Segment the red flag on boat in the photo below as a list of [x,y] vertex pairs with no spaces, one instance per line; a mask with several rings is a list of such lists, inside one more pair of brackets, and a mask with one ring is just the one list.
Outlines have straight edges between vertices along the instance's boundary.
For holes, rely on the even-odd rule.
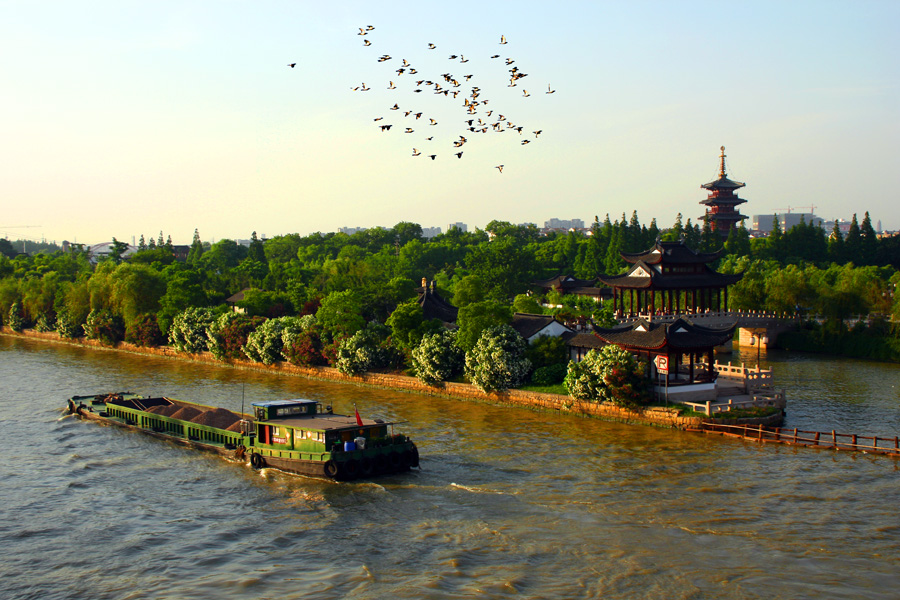
[[358,426],[362,427],[363,423],[358,411],[358,410],[354,404],[355,415],[356,421]]

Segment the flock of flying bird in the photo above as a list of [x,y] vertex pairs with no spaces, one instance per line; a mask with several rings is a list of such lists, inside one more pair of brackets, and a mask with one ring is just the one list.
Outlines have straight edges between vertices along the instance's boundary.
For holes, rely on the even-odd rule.
[[[524,146],[538,139],[542,130],[538,129],[526,134],[524,126],[515,122],[500,110],[489,104],[490,100],[482,97],[482,89],[476,85],[464,86],[473,78],[473,74],[459,75],[448,72],[429,79],[419,75],[417,68],[406,59],[400,59],[395,70],[397,83],[402,79],[415,81],[414,93],[419,94],[429,91],[434,95],[459,101],[464,114],[460,122],[462,133],[452,142],[453,154],[460,160],[463,155],[462,147],[478,134],[513,132],[528,136],[521,139],[520,144]],[[402,99],[386,108],[393,119],[399,118],[410,119],[409,126],[400,126],[406,134],[415,134],[417,126],[430,127],[438,125],[437,119],[425,115],[424,111],[408,107]],[[509,88],[515,88],[528,74],[520,70],[513,59],[506,58],[501,60],[509,67]],[[363,37],[363,46],[368,47],[373,45],[369,35],[375,28],[371,26],[360,27],[358,35]],[[383,114],[374,118],[374,122],[384,132],[390,132],[395,123],[386,121]],[[464,55],[451,54],[448,59],[462,65],[470,61]],[[364,83],[350,88],[355,91],[366,92],[373,89]],[[376,59],[379,64],[395,60],[389,54],[383,54]],[[422,156],[423,152],[417,147],[412,148],[412,157]],[[398,90],[394,80],[390,80],[385,89]],[[424,142],[433,142],[435,135],[424,136]],[[523,88],[521,98],[527,98],[532,95]],[[506,36],[501,36],[499,45],[507,45]],[[433,160],[437,159],[437,154],[426,153],[425,155]],[[556,91],[548,85],[546,94],[552,94]],[[501,174],[505,165],[501,164],[495,167]],[[428,50],[437,50],[435,44],[429,43]],[[501,58],[498,53],[489,58],[496,60]],[[287,65],[293,68],[296,63]]]

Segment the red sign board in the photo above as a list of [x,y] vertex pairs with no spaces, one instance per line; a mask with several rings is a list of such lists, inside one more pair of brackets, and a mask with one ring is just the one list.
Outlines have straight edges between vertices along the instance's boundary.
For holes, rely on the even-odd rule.
[[659,355],[654,358],[653,361],[657,369],[660,374],[668,374],[668,356]]

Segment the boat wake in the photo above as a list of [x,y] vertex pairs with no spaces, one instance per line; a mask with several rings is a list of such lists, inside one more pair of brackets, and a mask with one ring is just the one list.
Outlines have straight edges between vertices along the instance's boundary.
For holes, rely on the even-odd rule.
[[473,486],[468,486],[451,482],[449,487],[454,487],[460,489],[473,493],[495,494],[498,495],[509,495],[508,493],[489,489],[485,488],[481,488]]

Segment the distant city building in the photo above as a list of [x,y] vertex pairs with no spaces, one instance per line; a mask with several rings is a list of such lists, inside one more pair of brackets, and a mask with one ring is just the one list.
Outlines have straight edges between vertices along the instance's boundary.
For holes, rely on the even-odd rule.
[[467,226],[465,223],[459,222],[455,222],[457,223],[452,223],[448,225],[448,231],[454,227],[458,228],[461,232],[467,232]]
[[422,227],[422,236],[427,239],[432,238],[442,233],[441,227]]
[[770,233],[773,229],[776,217],[779,223],[779,227],[782,232],[786,231],[803,222],[807,224],[812,224],[818,226],[825,226],[825,221],[821,218],[812,213],[786,213],[782,214],[774,213],[776,214],[753,215],[751,221],[752,229],[762,233]]
[[567,231],[573,229],[580,230],[586,228],[583,219],[571,219],[567,220],[555,218],[552,218],[544,222],[544,230],[563,230]]
[[747,217],[739,212],[736,207],[747,201],[736,196],[736,190],[744,187],[745,183],[734,181],[727,178],[725,167],[725,147],[721,146],[719,175],[718,179],[712,182],[701,185],[702,188],[709,190],[708,198],[700,202],[708,207],[701,219],[708,218],[712,230],[719,232],[722,238],[727,238],[731,230]]
[[362,227],[342,227],[337,229],[339,233],[343,233],[347,235],[352,235],[359,232],[366,230],[368,228]]
[[[248,247],[252,244],[252,239],[240,239],[236,240],[236,244],[243,246]],[[263,234],[257,237],[261,241],[266,241],[267,239],[266,235]]]

